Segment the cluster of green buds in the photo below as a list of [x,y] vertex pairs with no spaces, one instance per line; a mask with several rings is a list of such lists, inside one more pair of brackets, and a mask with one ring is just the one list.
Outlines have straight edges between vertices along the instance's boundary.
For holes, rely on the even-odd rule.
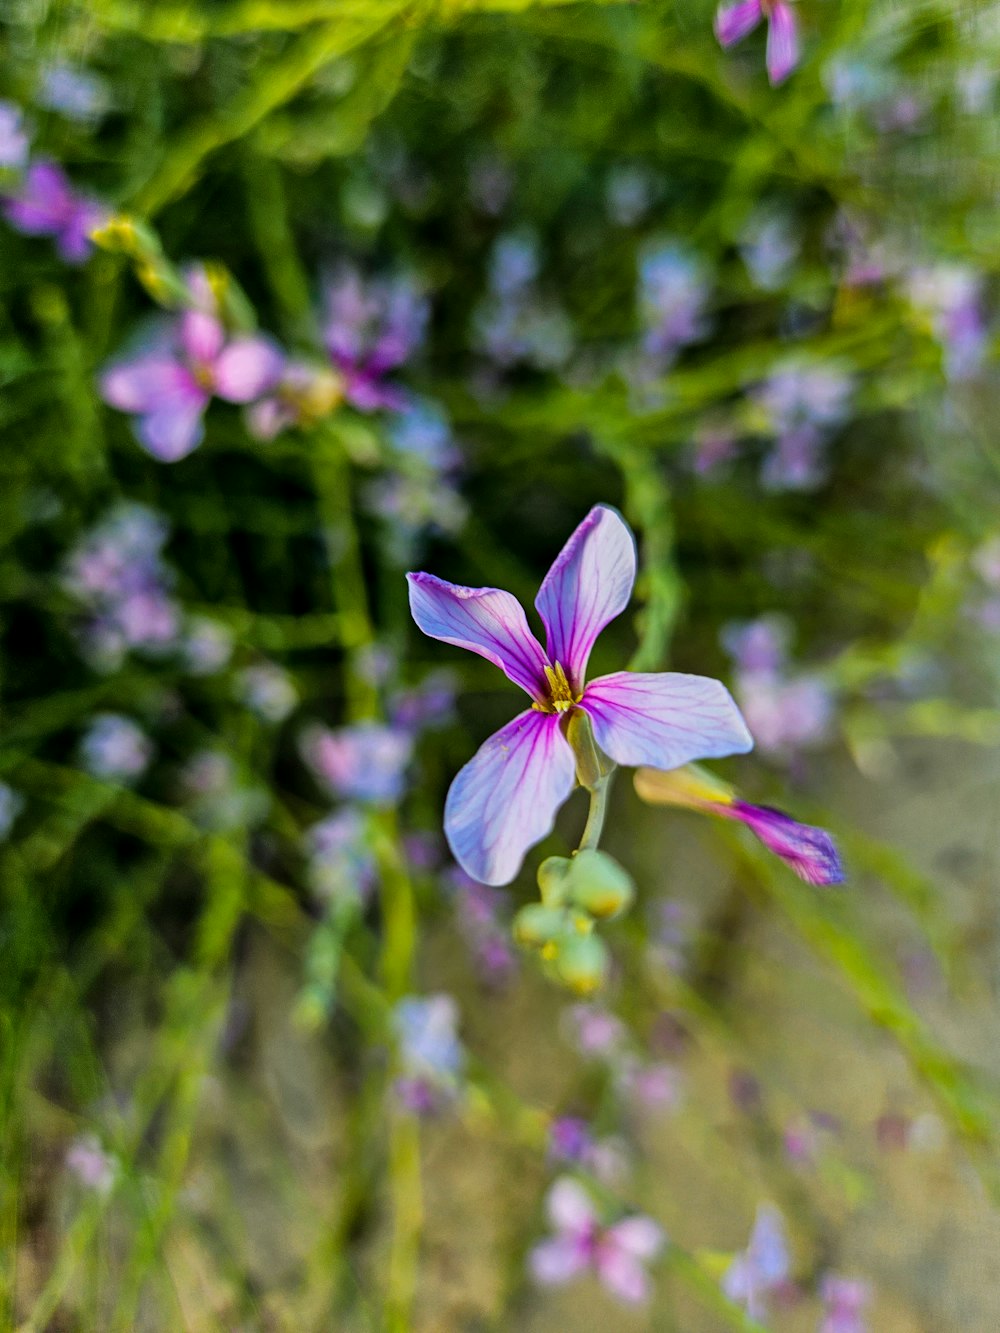
[[611,959],[606,945],[594,928],[597,922],[619,916],[628,909],[636,895],[633,880],[612,856],[595,849],[581,849],[571,858],[552,856],[544,861],[537,872],[541,901],[520,909],[513,924],[515,938],[521,946],[536,949],[556,979],[579,995],[588,995],[599,989],[606,979]]

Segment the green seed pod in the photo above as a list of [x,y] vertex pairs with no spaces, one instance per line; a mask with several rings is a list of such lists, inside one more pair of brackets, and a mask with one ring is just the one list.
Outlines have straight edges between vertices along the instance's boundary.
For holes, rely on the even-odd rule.
[[595,918],[604,919],[619,915],[631,905],[635,896],[634,883],[626,871],[611,857],[601,851],[588,849],[579,852],[573,860],[569,883],[569,895],[572,903]]
[[513,934],[519,944],[529,947],[541,948],[555,940],[566,929],[566,917],[563,911],[536,902],[522,908],[516,915],[513,922]]
[[551,856],[542,862],[538,869],[537,880],[543,903],[550,908],[561,906],[566,902],[568,893],[568,877],[572,868],[572,861],[566,857]]
[[600,988],[606,979],[610,962],[610,956],[604,943],[595,933],[585,934],[574,933],[563,937],[559,942],[554,964],[556,972],[561,981],[578,995],[585,996],[593,993]]

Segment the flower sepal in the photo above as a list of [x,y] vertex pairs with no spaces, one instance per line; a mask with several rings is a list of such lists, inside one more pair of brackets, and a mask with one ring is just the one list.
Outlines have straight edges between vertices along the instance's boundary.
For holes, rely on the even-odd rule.
[[589,716],[580,709],[575,709],[570,716],[566,734],[576,762],[577,783],[591,793],[604,783],[615,770],[616,764],[597,746]]

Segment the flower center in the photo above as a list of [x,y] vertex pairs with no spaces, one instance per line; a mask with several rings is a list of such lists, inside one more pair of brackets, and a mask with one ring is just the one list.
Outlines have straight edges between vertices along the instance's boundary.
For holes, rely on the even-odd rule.
[[572,708],[583,697],[574,694],[570,685],[564,669],[557,661],[552,667],[547,665],[543,667],[549,690],[549,698],[544,701],[536,701],[532,705],[536,710],[548,713],[562,713]]

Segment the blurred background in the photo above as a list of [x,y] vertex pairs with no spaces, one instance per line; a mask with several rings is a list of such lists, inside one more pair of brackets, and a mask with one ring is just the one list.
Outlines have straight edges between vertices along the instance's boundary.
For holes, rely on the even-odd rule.
[[[963,1333],[1000,1327],[998,1132],[1000,565],[997,335],[999,10],[983,3],[755,0],[730,8],[668,0],[7,0],[0,31],[0,1325],[17,1330],[372,1330],[471,1333],[497,1329]],[[521,704],[495,667],[420,635],[408,617],[405,570],[509,589],[527,605],[574,526],[597,502],[618,506],[637,534],[640,570],[633,606],[600,639],[593,670],[689,670],[726,681],[757,740],[753,753],[711,766],[745,798],[831,831],[845,862],[843,886],[808,884],[736,824],[641,801],[620,772],[604,844],[636,880],[635,904],[601,929],[608,971],[577,987],[511,934],[542,857],[577,847],[587,807],[578,793],[511,887],[479,886],[453,864],[441,832],[444,795],[455,772]]]

